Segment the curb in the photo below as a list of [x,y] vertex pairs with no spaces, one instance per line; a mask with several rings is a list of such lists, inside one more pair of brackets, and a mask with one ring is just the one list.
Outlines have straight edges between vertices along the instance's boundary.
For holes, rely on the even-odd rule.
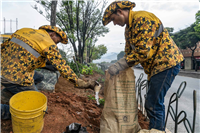
[[200,79],[200,72],[198,72],[186,71],[180,70],[181,71],[177,74],[180,76],[184,76],[189,77],[196,78]]

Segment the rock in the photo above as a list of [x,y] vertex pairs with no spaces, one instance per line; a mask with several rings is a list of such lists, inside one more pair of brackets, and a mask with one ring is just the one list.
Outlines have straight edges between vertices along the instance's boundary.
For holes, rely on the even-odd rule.
[[44,75],[44,80],[39,83],[36,85],[37,89],[41,91],[41,90],[44,91],[48,91],[53,92],[55,89],[55,84],[57,83],[58,79],[60,76],[60,75],[59,71],[52,71],[44,69],[42,69],[39,71],[38,72]]

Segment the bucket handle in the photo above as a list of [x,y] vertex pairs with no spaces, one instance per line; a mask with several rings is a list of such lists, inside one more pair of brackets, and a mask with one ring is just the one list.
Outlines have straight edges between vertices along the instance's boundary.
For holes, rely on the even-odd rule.
[[47,114],[48,114],[47,110],[43,110],[44,113],[45,111],[45,113],[43,117],[44,118],[46,113]]

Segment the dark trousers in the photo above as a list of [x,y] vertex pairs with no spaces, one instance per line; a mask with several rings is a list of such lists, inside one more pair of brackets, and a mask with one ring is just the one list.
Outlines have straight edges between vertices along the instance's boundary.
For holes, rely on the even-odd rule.
[[34,91],[38,91],[38,90],[35,85],[35,83],[39,83],[40,82],[44,79],[44,76],[36,71],[35,71],[34,75],[33,79],[34,77],[34,82],[36,82],[31,86],[23,86],[16,84],[10,83],[10,82],[3,79],[1,80],[1,84],[5,87],[1,92],[1,102],[5,104],[1,104],[1,119],[11,119],[11,115],[9,109],[9,101],[10,99],[13,95],[23,91],[30,91],[30,90]]
[[164,131],[165,121],[165,111],[164,98],[168,90],[171,86],[171,85],[174,80],[175,76],[179,73],[180,67],[180,65],[178,65],[174,67],[166,70],[155,75],[151,77],[148,85],[148,89],[147,96],[145,100],[145,108],[148,116],[150,120],[149,129],[153,128],[156,129]]

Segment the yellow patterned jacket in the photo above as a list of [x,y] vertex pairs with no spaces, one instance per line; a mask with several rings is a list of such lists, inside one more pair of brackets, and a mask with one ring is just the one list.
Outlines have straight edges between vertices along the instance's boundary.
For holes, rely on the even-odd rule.
[[131,66],[137,65],[139,62],[143,66],[145,73],[148,74],[148,80],[154,75],[165,70],[177,65],[179,63],[185,59],[179,50],[179,49],[169,35],[168,31],[164,28],[162,23],[154,14],[144,11],[134,11],[130,10],[129,15],[129,26],[126,26],[125,33],[126,44],[125,47],[125,54],[127,63]]
[[2,44],[1,45],[1,77],[13,83],[18,84],[24,86],[31,86],[34,82],[33,78],[34,72],[35,69],[41,67],[45,65],[46,59],[48,59],[56,69],[60,72],[63,77],[75,83],[76,83],[77,79],[76,75],[71,68],[67,65],[65,60],[63,60],[57,46],[46,31],[42,29],[37,30],[29,28],[24,28],[15,32],[11,37],[11,38],[6,41]]

